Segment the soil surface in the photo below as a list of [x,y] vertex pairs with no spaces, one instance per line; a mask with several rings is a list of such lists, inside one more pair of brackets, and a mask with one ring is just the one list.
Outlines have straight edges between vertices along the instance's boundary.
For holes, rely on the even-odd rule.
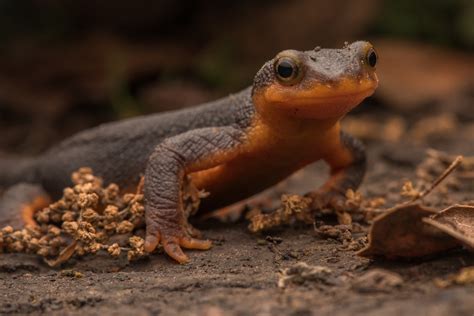
[[[238,3],[154,0],[81,2],[69,0],[52,0],[19,5],[16,12],[1,4],[0,33],[6,35],[0,53],[0,152],[28,155],[36,154],[76,132],[107,121],[194,105],[233,92],[249,83],[256,69],[277,51],[288,48],[341,47],[345,40],[370,39],[382,58],[377,70],[381,84],[376,94],[344,119],[344,128],[364,141],[368,148],[368,174],[360,190],[366,198],[383,197],[387,202],[383,210],[402,201],[400,190],[407,179],[417,182],[417,168],[426,156],[426,148],[436,148],[452,155],[474,155],[474,58],[471,51],[461,53],[425,44],[428,37],[439,39],[441,29],[448,43],[459,41],[460,23],[454,23],[455,12],[437,4],[429,10],[419,4],[408,12],[404,5],[395,5],[392,19],[384,13],[387,1],[367,0],[355,2],[341,1],[242,1]],[[474,315],[474,283],[441,288],[439,280],[445,280],[465,267],[474,266],[474,254],[458,250],[414,261],[371,260],[357,256],[356,251],[362,247],[369,224],[364,223],[352,232],[353,243],[344,242],[343,238],[330,238],[319,235],[313,226],[300,224],[257,234],[249,232],[245,218],[226,223],[210,219],[194,222],[215,245],[209,252],[187,251],[192,262],[180,266],[161,253],[131,264],[123,257],[115,259],[106,254],[93,255],[69,261],[59,269],[50,268],[37,256],[22,254],[0,254],[0,314],[95,315],[411,315]],[[304,193],[319,186],[327,177],[327,168],[320,162],[294,175],[289,181],[270,190],[269,195],[277,207],[281,193]],[[456,183],[457,190],[444,191],[439,187],[424,201],[439,210],[454,203],[474,203],[474,169],[468,177]],[[431,33],[420,33],[424,44],[384,38],[383,31],[391,25],[405,35],[411,16],[414,22],[431,16],[434,25]],[[304,263],[313,271],[325,271],[302,282],[291,283],[284,288],[277,286],[285,269],[299,267]],[[375,19],[383,26],[381,34],[365,35]],[[336,217],[317,217],[318,224],[335,225]],[[468,8],[457,15],[468,17]]]
[[[4,254],[0,256],[0,314],[30,314],[45,313],[52,315],[308,315],[474,315],[474,285],[454,286],[443,289],[436,286],[435,279],[443,279],[467,266],[474,265],[474,256],[461,250],[428,259],[406,262],[374,261],[359,257],[339,241],[318,236],[312,226],[298,225],[260,234],[249,233],[245,219],[234,223],[221,223],[215,220],[208,220],[197,225],[215,244],[209,252],[188,251],[192,261],[185,265],[178,265],[161,254],[130,264],[124,259],[113,259],[106,255],[91,256],[69,262],[60,269],[51,269],[35,256],[16,254]],[[413,179],[416,166],[424,157],[424,151],[418,147],[399,144],[392,146],[375,143],[369,145],[369,173],[361,191],[368,196],[393,195],[399,191],[404,179]],[[318,280],[308,280],[302,284],[289,284],[284,290],[277,285],[281,270],[292,266],[299,262],[304,262],[311,266],[324,266],[331,270],[329,274]],[[277,190],[301,192],[321,183],[326,176],[326,168],[321,164],[316,164],[297,174]],[[474,200],[473,188],[455,194],[462,200]],[[454,152],[463,142],[448,141],[450,149]],[[473,154],[459,147],[459,153]]]

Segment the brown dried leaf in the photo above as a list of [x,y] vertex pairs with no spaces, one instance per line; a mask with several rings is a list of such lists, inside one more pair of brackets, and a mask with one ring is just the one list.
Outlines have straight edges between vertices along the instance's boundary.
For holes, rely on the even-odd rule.
[[474,206],[464,205],[453,205],[438,213],[428,218],[424,218],[423,222],[433,226],[456,239],[464,245],[474,250]]
[[376,218],[373,223],[368,236],[369,242],[368,246],[360,251],[358,255],[366,257],[377,257],[381,256],[390,259],[419,257],[433,254],[448,250],[459,246],[459,242],[455,239],[442,231],[424,222],[423,219],[436,213],[432,210],[418,203],[410,203],[402,205],[396,207]]

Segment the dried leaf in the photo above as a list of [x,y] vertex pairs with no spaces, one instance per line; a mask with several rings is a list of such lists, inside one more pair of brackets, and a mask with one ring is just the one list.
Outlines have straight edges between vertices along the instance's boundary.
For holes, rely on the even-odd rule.
[[424,222],[423,219],[436,214],[433,210],[426,207],[418,203],[411,203],[400,205],[385,213],[375,219],[368,236],[369,242],[368,246],[360,251],[358,255],[366,257],[376,257],[381,256],[390,259],[419,257],[433,254],[448,250],[459,246],[459,242],[455,239],[442,231]]
[[458,240],[466,246],[474,250],[474,206],[464,205],[453,205],[438,213],[428,218],[424,218],[423,222],[433,226]]

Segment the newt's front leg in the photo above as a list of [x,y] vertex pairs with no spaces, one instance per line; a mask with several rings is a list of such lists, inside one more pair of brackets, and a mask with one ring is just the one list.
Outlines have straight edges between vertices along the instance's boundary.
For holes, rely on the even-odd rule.
[[211,241],[196,239],[189,235],[186,225],[187,221],[184,215],[181,194],[184,177],[187,173],[207,169],[218,165],[232,158],[236,152],[242,138],[242,132],[236,128],[230,127],[217,127],[213,128],[204,128],[191,131],[169,138],[156,147],[149,159],[145,173],[145,185],[144,189],[145,199],[146,231],[145,251],[152,252],[160,242],[163,246],[164,251],[172,258],[181,263],[187,262],[188,258],[180,247],[205,250],[211,247]]
[[331,167],[330,177],[321,188],[306,195],[313,199],[313,209],[321,209],[327,207],[337,210],[344,210],[345,200],[345,196],[348,189],[356,190],[363,180],[366,170],[366,158],[364,145],[357,139],[346,133],[341,131],[340,136],[332,150],[324,159]]

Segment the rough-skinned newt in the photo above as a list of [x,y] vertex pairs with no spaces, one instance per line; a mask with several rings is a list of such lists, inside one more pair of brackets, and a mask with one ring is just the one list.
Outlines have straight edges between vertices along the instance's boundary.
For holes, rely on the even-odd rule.
[[151,253],[160,243],[168,255],[182,264],[188,260],[182,249],[209,249],[212,242],[189,235],[180,195],[184,176],[190,176],[196,187],[212,193],[203,202],[203,209],[217,209],[245,199],[279,182],[306,165],[321,159],[325,160],[331,167],[331,177],[322,187],[308,194],[317,206],[339,207],[344,200],[347,188],[357,189],[363,179],[366,163],[362,143],[340,130],[340,119],[367,97],[373,94],[378,82],[375,70],[377,56],[372,44],[359,40],[341,49],[316,49],[308,51],[284,50],[263,65],[256,75],[252,86],[234,95],[188,109],[150,115],[109,123],[79,133],[47,151],[41,156],[29,159],[0,159],[0,186],[9,187],[0,203],[0,224],[29,222],[25,215],[19,216],[15,206],[28,204],[27,213],[31,215],[31,203],[47,202],[49,196],[58,196],[70,182],[70,174],[82,166],[90,167],[107,182],[114,182],[123,187],[136,186],[141,176],[145,176],[144,191],[145,199],[146,233],[145,249]]

